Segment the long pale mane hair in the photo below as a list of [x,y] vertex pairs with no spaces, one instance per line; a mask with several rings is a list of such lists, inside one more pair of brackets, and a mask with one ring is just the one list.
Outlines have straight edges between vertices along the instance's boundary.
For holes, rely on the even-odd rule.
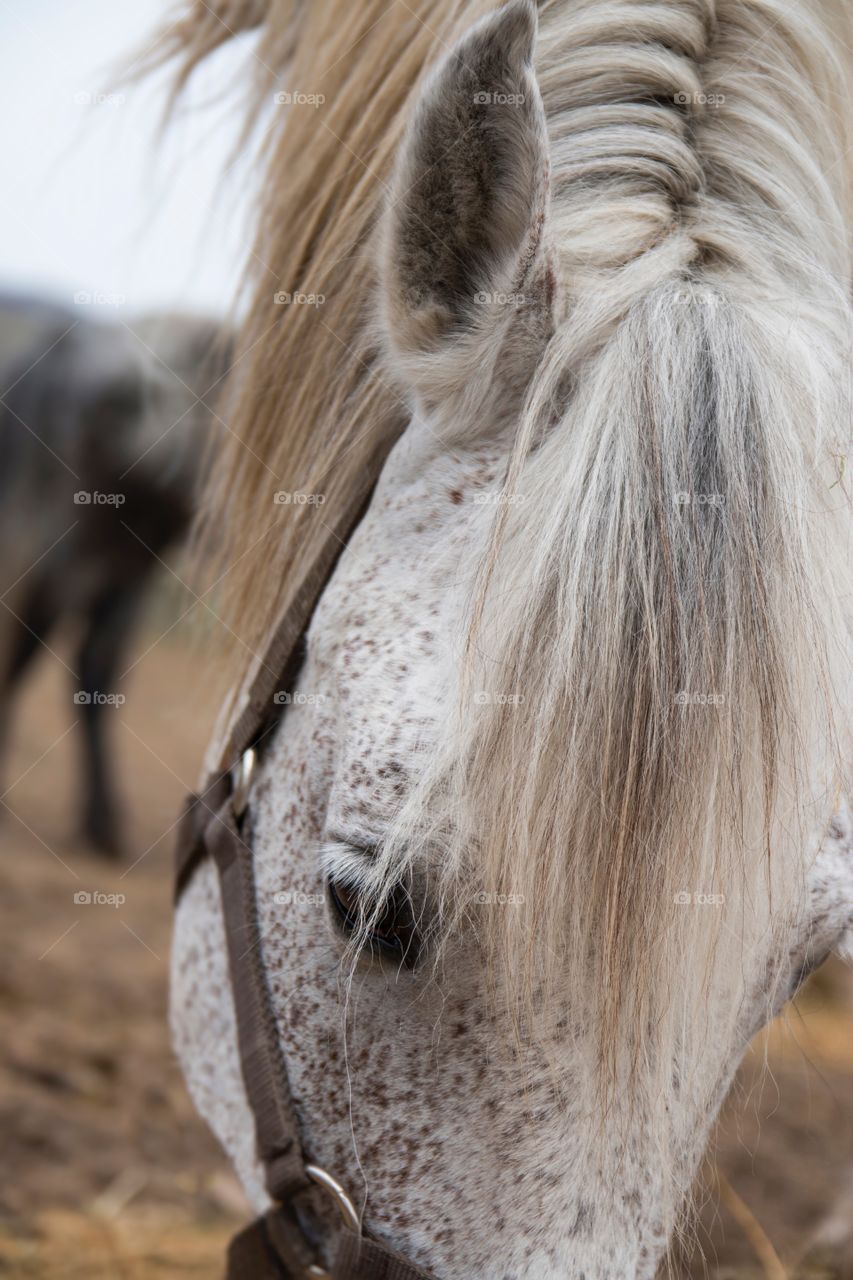
[[[850,655],[843,597],[849,584],[847,444],[850,416],[849,64],[841,61],[853,25],[842,7],[773,0],[544,0],[535,58],[551,139],[550,245],[556,255],[559,313],[523,409],[505,483],[525,501],[500,505],[483,566],[453,718],[424,780],[407,802],[378,867],[377,895],[427,848],[441,856],[441,929],[473,920],[520,1029],[569,970],[584,977],[574,1003],[611,1064],[614,1045],[628,1046],[631,1067],[659,1085],[686,1044],[721,956],[721,912],[683,909],[679,894],[721,895],[753,912],[753,935],[796,907],[793,867],[815,822],[825,820],[844,783],[836,726],[850,720],[842,670]],[[229,434],[207,502],[227,587],[222,604],[246,651],[257,652],[325,539],[337,536],[344,497],[361,491],[407,422],[407,406],[371,325],[378,227],[395,153],[424,73],[473,19],[494,6],[465,0],[357,1],[223,0],[191,6],[163,47],[183,57],[181,76],[232,34],[256,29],[260,104],[278,87],[324,97],[321,108],[292,107],[270,133],[267,180],[253,257],[253,301],[243,336]],[[276,489],[325,494],[324,507],[273,505]],[[325,295],[323,308],[274,306],[276,291]],[[518,909],[468,910],[475,889],[491,902],[513,892]],[[472,690],[524,695],[472,707]]]

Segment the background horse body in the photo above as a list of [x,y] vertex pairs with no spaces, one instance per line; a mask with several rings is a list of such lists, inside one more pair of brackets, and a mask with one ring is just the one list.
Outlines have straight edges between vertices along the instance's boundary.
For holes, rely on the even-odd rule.
[[[350,178],[350,275],[365,291],[378,273],[378,318],[331,387],[314,385],[316,441],[308,439],[309,369],[292,362],[312,320],[295,309],[255,355],[243,383],[242,424],[222,461],[215,517],[247,557],[274,485],[315,495],[263,549],[269,582],[245,573],[236,616],[260,635],[337,519],[334,501],[372,452],[388,455],[374,494],[315,611],[291,707],[265,751],[250,803],[263,963],[307,1153],[361,1197],[370,1229],[446,1280],[652,1277],[679,1223],[713,1120],[748,1041],[853,925],[853,853],[846,787],[849,721],[849,504],[841,460],[849,433],[850,266],[844,159],[849,86],[831,51],[827,14],[765,0],[676,0],[665,5],[571,0],[534,7],[517,1],[475,25],[418,90],[385,201],[380,237],[358,242],[380,200]],[[178,910],[173,961],[173,1034],[195,1101],[231,1155],[256,1208],[267,1203],[240,1068],[218,885],[210,865],[197,869]],[[387,59],[411,31],[364,6],[334,41],[309,48],[335,19],[333,5],[316,7],[292,40],[268,12],[267,40],[305,92],[321,93],[357,131],[373,91],[380,124],[403,92]],[[312,230],[275,286],[333,297],[337,270]],[[445,47],[475,9],[450,5],[425,20]],[[363,91],[332,92],[347,50],[358,45]],[[330,240],[345,200],[330,185],[317,194]],[[218,41],[210,25],[185,30],[191,62]],[[246,338],[255,342],[271,300],[265,276]],[[347,169],[371,166],[346,133]],[[275,574],[283,553],[295,558],[282,587]],[[417,54],[431,67],[436,51],[422,34]],[[381,438],[361,439],[370,413]],[[308,124],[288,121],[290,143]],[[307,162],[294,200],[310,186]]]
[[132,329],[117,323],[97,323],[38,300],[9,297],[0,300],[0,353],[3,359],[0,447],[4,461],[0,485],[0,532],[3,616],[0,620],[0,685],[6,727],[12,692],[45,642],[63,622],[75,621],[80,633],[71,675],[73,697],[85,737],[83,828],[89,841],[104,853],[117,853],[120,842],[119,816],[104,737],[105,717],[116,692],[122,656],[144,597],[144,588],[167,550],[187,533],[194,510],[213,418],[207,403],[225,369],[217,325],[203,318],[151,315],[135,321]]

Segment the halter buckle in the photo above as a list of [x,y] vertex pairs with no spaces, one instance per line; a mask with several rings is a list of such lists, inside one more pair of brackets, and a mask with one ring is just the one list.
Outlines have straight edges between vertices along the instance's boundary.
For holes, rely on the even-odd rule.
[[[360,1216],[348,1194],[340,1183],[331,1175],[319,1166],[307,1164],[304,1171],[310,1180],[328,1192],[340,1212],[345,1227],[359,1235],[361,1234],[361,1221]],[[307,1269],[305,1274],[308,1280],[331,1280],[330,1274],[322,1268],[312,1264]]]
[[242,755],[238,763],[231,769],[232,791],[231,803],[235,819],[239,820],[245,812],[248,805],[250,791],[257,761],[257,754],[254,748],[249,747]]

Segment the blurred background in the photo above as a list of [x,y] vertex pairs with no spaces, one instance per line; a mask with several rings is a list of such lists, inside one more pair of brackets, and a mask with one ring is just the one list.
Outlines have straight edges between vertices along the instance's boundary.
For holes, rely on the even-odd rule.
[[241,82],[250,47],[228,48],[197,77],[168,131],[160,133],[170,85],[166,72],[132,82],[173,9],[165,0],[33,0],[0,6],[0,126],[5,177],[0,194],[0,917],[0,1273],[14,1277],[216,1276],[227,1239],[245,1207],[229,1166],[193,1112],[169,1049],[166,1017],[173,827],[183,795],[196,784],[221,685],[215,595],[191,565],[185,541],[209,443],[226,425],[216,417],[247,245],[255,174],[251,144],[238,147]]
[[[166,134],[159,134],[170,86],[166,72],[133,82],[159,28],[175,15],[167,0],[137,0],[131,7],[100,0],[0,0],[0,122],[5,178],[0,194],[0,986],[0,1275],[99,1280],[218,1276],[226,1241],[247,1210],[229,1166],[193,1112],[169,1047],[166,1016],[173,830],[182,798],[193,786],[227,676],[215,588],[189,554],[187,540],[207,455],[228,425],[225,389],[252,221],[260,139],[240,138],[241,99],[254,50],[241,39],[224,48],[197,76]],[[673,1256],[673,1275],[733,1280],[853,1277],[853,981],[835,962],[812,979],[793,1010],[751,1049],[719,1128],[715,1150],[697,1190],[701,1249]]]
[[0,200],[0,276],[7,288],[39,291],[71,303],[77,291],[88,291],[124,315],[148,308],[197,306],[222,315],[232,305],[248,247],[253,181],[258,174],[249,148],[238,147],[242,117],[238,106],[251,46],[245,42],[221,50],[210,65],[200,69],[174,122],[161,134],[169,84],[168,70],[133,84],[132,74],[143,68],[158,35],[178,11],[171,0],[140,0],[123,7],[102,0],[32,0],[26,4],[0,5],[0,94],[5,179]]

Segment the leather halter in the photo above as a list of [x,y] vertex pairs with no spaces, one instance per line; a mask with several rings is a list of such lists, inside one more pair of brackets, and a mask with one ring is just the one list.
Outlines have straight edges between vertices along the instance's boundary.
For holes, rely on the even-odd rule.
[[[256,672],[246,705],[230,734],[223,769],[209,778],[202,792],[189,797],[178,830],[176,865],[176,900],[203,859],[211,858],[219,875],[243,1080],[254,1119],[257,1154],[273,1206],[234,1238],[229,1247],[226,1280],[432,1280],[428,1273],[364,1231],[351,1200],[337,1179],[305,1158],[272,1008],[261,949],[251,837],[250,792],[257,757],[285,709],[272,698],[275,690],[289,688],[301,664],[308,621],[338,559],[343,542],[336,534],[337,549],[328,543],[296,591]],[[320,1266],[317,1246],[307,1235],[299,1211],[318,1186],[331,1196],[344,1219],[330,1272]],[[352,531],[363,513],[368,495],[362,492],[345,515],[344,536]]]

